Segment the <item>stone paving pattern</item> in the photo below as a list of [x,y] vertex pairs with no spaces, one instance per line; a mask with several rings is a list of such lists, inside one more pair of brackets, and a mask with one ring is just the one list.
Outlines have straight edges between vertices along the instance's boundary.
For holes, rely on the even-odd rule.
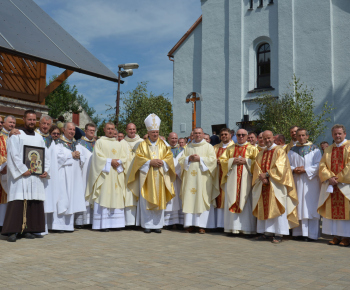
[[162,234],[145,234],[141,231],[131,230],[113,231],[105,233],[83,229],[70,233],[60,234],[56,233],[50,234],[42,239],[29,240],[21,239],[14,243],[8,243],[5,237],[0,238],[1,289],[98,289],[107,288],[130,289],[227,289],[350,289],[350,247],[328,246],[326,238],[314,243],[287,240],[277,246],[267,241],[257,241],[246,239],[240,236],[234,237],[221,233],[210,233],[203,235],[196,233],[187,234],[182,231],[169,231],[163,230]]

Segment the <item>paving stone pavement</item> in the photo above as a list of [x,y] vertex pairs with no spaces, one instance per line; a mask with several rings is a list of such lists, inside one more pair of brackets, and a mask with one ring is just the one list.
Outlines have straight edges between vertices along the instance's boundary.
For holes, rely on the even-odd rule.
[[169,231],[163,230],[162,234],[145,234],[141,231],[133,230],[112,231],[105,233],[83,229],[70,233],[61,234],[52,233],[42,239],[28,240],[22,239],[14,243],[8,243],[5,237],[0,237],[0,250],[1,288],[12,289],[97,289],[108,288],[133,289],[230,289],[350,289],[350,247],[328,246],[326,239],[308,243],[291,240],[287,240],[277,246],[267,241],[257,241],[246,239],[240,236],[234,237],[221,233],[210,233],[203,235],[196,233],[185,233],[181,231]]

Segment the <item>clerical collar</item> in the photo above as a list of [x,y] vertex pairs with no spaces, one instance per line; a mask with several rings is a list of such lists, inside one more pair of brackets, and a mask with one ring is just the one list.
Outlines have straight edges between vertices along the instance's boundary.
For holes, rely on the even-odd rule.
[[151,138],[148,138],[149,142],[153,145],[151,146],[155,146],[158,140],[154,141],[154,142],[149,139]]
[[301,146],[309,146],[313,144],[312,142],[308,141],[306,143],[302,144],[297,141],[296,146],[300,147]]
[[242,144],[238,143],[236,143],[237,145],[241,147],[246,145],[248,142],[246,140],[246,142]]
[[193,139],[192,143],[195,144],[199,144],[207,141],[204,139],[202,139],[202,141],[197,143],[197,141],[196,143]]
[[341,147],[347,140],[348,139],[344,139],[341,143],[337,144],[335,142],[336,147]]
[[90,143],[94,142],[94,138],[91,139],[91,140],[86,137],[87,136],[82,136],[81,139],[87,142],[91,142]]
[[131,138],[126,135],[124,139],[128,142],[134,142],[139,140],[140,138],[140,137],[137,133],[134,138]]
[[294,141],[292,140],[294,146],[297,146],[295,145],[299,142],[298,141]]
[[225,144],[226,143],[222,143],[222,148],[226,148],[232,143],[234,142],[231,140],[229,142]]
[[274,142],[272,145],[273,146],[268,147],[267,150],[269,151],[276,147],[277,146]]
[[40,132],[42,131],[38,128],[37,127],[34,131],[44,137],[48,137],[49,135],[49,133],[45,133],[47,134]]
[[75,141],[74,138],[71,140],[69,140],[69,139],[64,136],[66,135],[61,135],[60,138],[61,140],[67,143],[73,143]]

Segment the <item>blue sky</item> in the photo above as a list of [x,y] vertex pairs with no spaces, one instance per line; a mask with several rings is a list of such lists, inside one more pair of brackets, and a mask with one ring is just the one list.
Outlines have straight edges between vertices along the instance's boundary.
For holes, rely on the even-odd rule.
[[[191,26],[201,14],[201,5],[200,0],[70,0],[33,0],[69,33],[92,53],[96,57],[117,75],[118,64],[136,62],[141,66],[135,71],[133,76],[124,79],[125,83],[121,87],[121,91],[125,92],[136,87],[137,83],[143,81],[148,81],[148,89],[155,94],[168,94],[169,99],[172,100],[173,90],[173,64],[167,57],[168,52]],[[68,80],[71,85],[76,85],[79,93],[84,95],[99,114],[106,116],[106,104],[114,105],[116,96],[117,84],[112,82],[77,73],[73,73]],[[48,79],[51,75],[62,73],[62,68],[48,67]]]

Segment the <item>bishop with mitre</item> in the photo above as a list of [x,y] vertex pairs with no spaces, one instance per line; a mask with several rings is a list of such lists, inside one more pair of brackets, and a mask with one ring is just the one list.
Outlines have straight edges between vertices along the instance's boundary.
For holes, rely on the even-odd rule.
[[175,197],[173,183],[176,177],[172,151],[166,145],[164,141],[159,138],[159,131],[161,120],[156,114],[150,114],[145,120],[145,125],[148,131],[148,138],[143,141],[137,148],[133,166],[130,173],[128,181],[128,187],[138,200],[140,198],[141,227],[145,228],[144,233],[150,233],[152,229],[157,233],[161,233],[164,223],[164,211],[168,202]]

